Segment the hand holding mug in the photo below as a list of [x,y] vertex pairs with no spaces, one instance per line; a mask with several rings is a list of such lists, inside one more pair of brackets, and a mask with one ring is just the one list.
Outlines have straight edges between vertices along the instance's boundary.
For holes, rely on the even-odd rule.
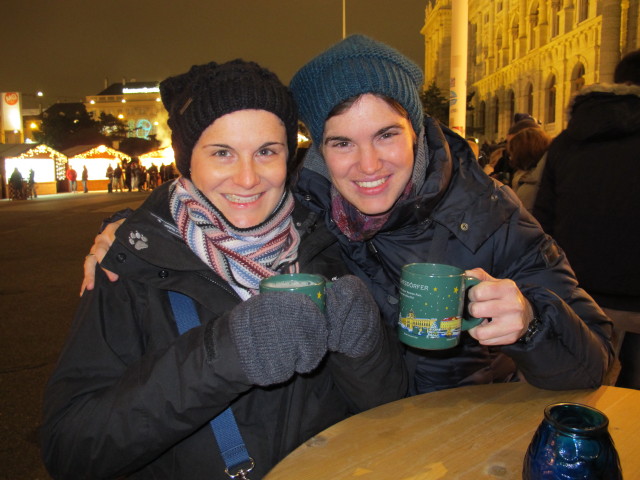
[[485,321],[480,325],[468,331],[470,335],[483,345],[508,345],[514,343],[525,334],[530,322],[533,318],[533,309],[528,300],[524,297],[515,283],[509,279],[496,279],[480,268],[465,271],[466,274],[481,281],[469,293],[469,313],[476,317],[492,318],[490,322]]

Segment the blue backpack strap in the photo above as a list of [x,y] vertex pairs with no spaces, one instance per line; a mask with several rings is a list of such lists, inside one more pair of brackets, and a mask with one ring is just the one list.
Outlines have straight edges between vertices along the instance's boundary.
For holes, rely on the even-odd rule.
[[[226,466],[225,472],[232,478],[244,479],[246,474],[253,468],[254,464],[253,460],[249,455],[239,430],[232,410],[230,407],[211,420],[210,424]],[[168,291],[169,298],[180,336],[194,327],[201,325],[193,300],[189,297],[178,292]]]

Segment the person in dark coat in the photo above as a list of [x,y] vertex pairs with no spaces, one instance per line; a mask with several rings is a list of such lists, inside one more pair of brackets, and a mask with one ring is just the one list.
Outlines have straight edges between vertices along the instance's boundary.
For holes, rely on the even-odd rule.
[[11,199],[27,199],[24,191],[23,178],[21,173],[16,166],[14,170],[10,176],[8,183],[9,184],[10,196]]
[[114,171],[113,167],[109,164],[105,174],[106,178],[108,179],[107,183],[107,187],[108,193],[112,193],[113,189],[113,183]]
[[387,45],[356,34],[340,42],[307,63],[293,77],[290,86],[300,108],[300,116],[313,137],[295,191],[302,204],[315,212],[338,240],[342,256],[350,271],[362,279],[373,293],[387,323],[395,326],[399,317],[399,281],[402,265],[414,262],[437,262],[461,267],[483,282],[470,290],[470,314],[489,319],[465,334],[457,348],[434,352],[407,348],[406,357],[412,377],[412,391],[418,393],[471,384],[513,380],[521,376],[537,387],[552,389],[591,388],[603,383],[612,360],[612,322],[579,286],[565,256],[511,191],[483,173],[465,140],[423,113],[419,93],[424,80],[418,66]]
[[[359,277],[373,294],[386,324],[393,328],[399,321],[399,282],[402,265],[415,262],[445,263],[461,268],[483,281],[470,290],[470,314],[488,319],[462,336],[460,346],[439,352],[406,348],[405,355],[412,393],[421,393],[473,384],[525,380],[538,387],[554,390],[597,387],[603,383],[613,361],[612,323],[595,302],[579,286],[566,257],[509,188],[485,175],[464,138],[424,114],[419,96],[424,76],[416,65],[391,47],[361,35],[352,35],[301,67],[292,80],[291,87],[300,109],[301,118],[313,137],[294,189],[299,202],[316,215],[312,227],[328,233],[335,239],[321,254],[327,259],[341,259],[351,273]],[[112,229],[93,245],[92,252],[106,251]],[[89,289],[95,260],[91,256],[85,263],[85,285]]]
[[[546,232],[554,236],[567,255],[581,284],[601,306],[617,310],[640,312],[640,284],[637,280],[637,271],[640,264],[640,250],[637,245],[640,234],[640,224],[637,220],[640,204],[640,49],[625,56],[619,63],[614,73],[614,84],[596,84],[583,88],[572,100],[567,128],[556,137],[550,146],[547,160],[534,210],[534,214]],[[622,369],[620,376],[624,386],[640,387],[640,336],[627,333],[621,351]]]
[[88,193],[88,171],[86,166],[83,166],[83,170],[81,176],[82,183],[83,187],[83,191],[84,193]]
[[113,191],[116,192],[118,191],[123,192],[124,187],[123,178],[123,170],[120,164],[117,164],[116,168],[114,169],[113,176]]
[[[307,223],[311,213],[297,205],[286,185],[296,170],[297,112],[291,93],[272,73],[251,62],[238,60],[219,65],[212,62],[161,82],[161,98],[167,110],[180,177],[157,188],[118,230],[118,237],[102,263],[120,277],[114,284],[98,269],[95,288],[83,295],[70,335],[45,392],[41,439],[44,461],[53,478],[114,478],[229,479],[209,422],[230,407],[252,461],[228,468],[241,479],[239,469],[259,480],[288,453],[318,432],[352,414],[404,396],[408,385],[400,349],[382,323],[377,306],[361,281],[347,273],[342,262],[328,262],[316,253],[323,251],[328,236],[295,227]],[[326,293],[326,313],[321,312],[306,295],[287,292],[257,293],[261,278],[298,270],[322,274],[334,280]],[[180,314],[172,312],[173,293],[178,292],[193,300],[201,325],[179,335]]]

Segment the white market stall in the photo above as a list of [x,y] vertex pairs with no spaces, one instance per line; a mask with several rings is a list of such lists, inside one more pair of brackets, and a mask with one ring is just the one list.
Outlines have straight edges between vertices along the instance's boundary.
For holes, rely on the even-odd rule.
[[0,172],[2,176],[2,198],[8,198],[8,180],[16,167],[24,180],[28,180],[30,171],[34,170],[34,180],[37,186],[37,195],[44,195],[58,193],[57,182],[65,179],[65,165],[67,161],[67,156],[44,144],[2,144],[0,148]]
[[173,147],[167,146],[139,156],[139,160],[141,164],[147,169],[153,164],[159,168],[162,165],[168,166],[175,162]]
[[113,169],[123,162],[130,163],[131,157],[126,154],[105,145],[80,145],[63,151],[68,157],[69,166],[77,172],[78,189],[81,190],[81,181],[83,168],[86,165],[88,173],[88,187],[90,191],[101,190],[107,190],[107,181],[106,172],[110,164]]

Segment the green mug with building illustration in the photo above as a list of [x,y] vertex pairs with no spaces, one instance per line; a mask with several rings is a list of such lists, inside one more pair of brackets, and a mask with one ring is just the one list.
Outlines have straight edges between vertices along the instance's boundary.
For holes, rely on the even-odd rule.
[[439,350],[455,347],[459,342],[461,332],[477,326],[483,319],[469,316],[466,312],[468,289],[481,282],[477,279],[465,275],[464,270],[450,265],[427,263],[411,263],[402,268],[400,283],[400,312],[397,330],[400,341],[412,347],[430,350]]
[[325,295],[326,281],[321,275],[301,273],[295,273],[293,274],[281,274],[266,278],[261,281],[259,288],[260,292],[275,291],[286,291],[300,293],[304,294],[311,298],[321,311],[325,311]]

